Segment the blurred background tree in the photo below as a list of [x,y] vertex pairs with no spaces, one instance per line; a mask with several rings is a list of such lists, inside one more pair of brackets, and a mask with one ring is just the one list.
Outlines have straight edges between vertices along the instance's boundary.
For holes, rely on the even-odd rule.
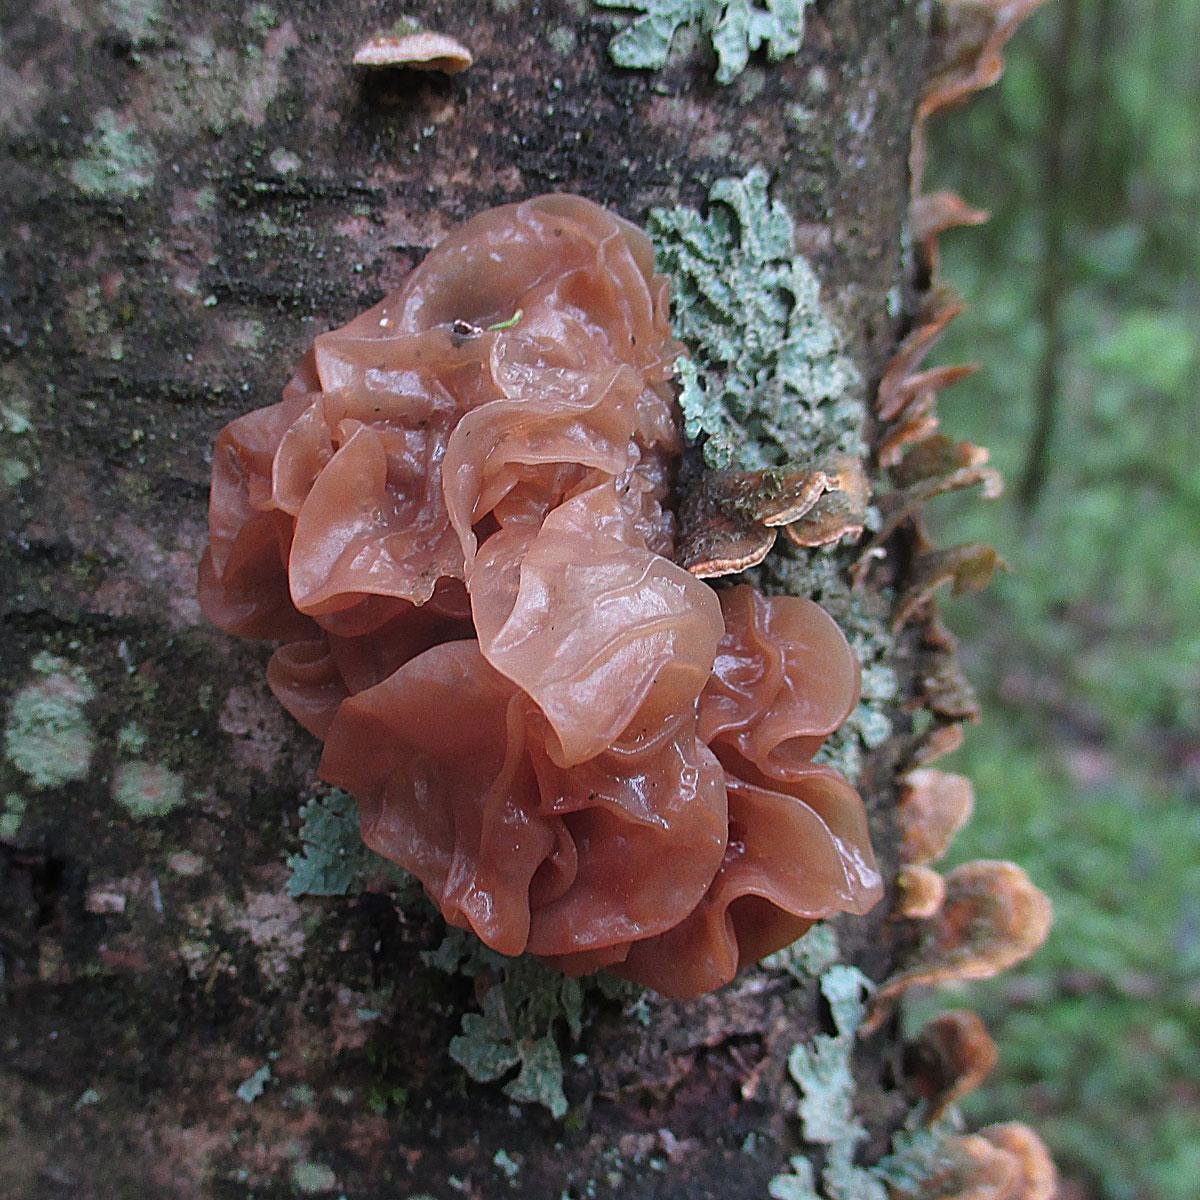
[[944,275],[971,304],[947,337],[941,361],[981,360],[983,370],[942,397],[946,431],[989,446],[1010,487],[998,504],[948,504],[941,512],[943,541],[981,539],[994,543],[1013,568],[983,598],[950,607],[987,715],[957,760],[978,786],[978,815],[956,844],[956,858],[1013,857],[1053,896],[1059,918],[1049,946],[1024,968],[972,993],[1001,1046],[1001,1070],[967,1108],[973,1121],[1019,1116],[1042,1131],[1064,1171],[1064,1200],[1195,1200],[1200,1190],[1200,531],[1197,405],[1200,377],[1200,0],[1053,0],[1012,43],[1002,84],[935,126],[931,180],[993,210],[989,225],[944,240]]

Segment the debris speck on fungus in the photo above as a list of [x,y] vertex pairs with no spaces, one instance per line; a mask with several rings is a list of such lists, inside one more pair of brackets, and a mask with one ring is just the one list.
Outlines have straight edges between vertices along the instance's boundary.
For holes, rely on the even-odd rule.
[[619,66],[632,69],[660,69],[666,65],[674,39],[682,28],[697,27],[708,37],[717,56],[716,81],[724,85],[732,82],[747,66],[751,54],[765,45],[769,62],[777,62],[800,51],[805,27],[805,12],[812,0],[763,0],[762,5],[749,0],[595,0],[602,7],[634,10],[640,13],[629,26],[614,36],[609,45],[610,58]]

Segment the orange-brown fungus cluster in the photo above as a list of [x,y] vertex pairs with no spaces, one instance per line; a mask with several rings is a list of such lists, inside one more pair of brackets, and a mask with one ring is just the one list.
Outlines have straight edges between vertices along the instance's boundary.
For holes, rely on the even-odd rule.
[[693,996],[728,982],[741,967],[795,939],[819,916],[868,910],[881,895],[861,799],[839,775],[810,758],[857,702],[858,664],[836,624],[812,602],[736,587],[720,594],[673,562],[674,518],[664,506],[680,439],[671,375],[680,348],[668,335],[668,281],[654,273],[651,243],[634,227],[578,196],[548,196],[482,213],[434,249],[394,295],[315,343],[278,404],[233,421],[217,438],[211,504],[211,545],[200,570],[204,612],[225,631],[280,640],[268,678],[283,706],[325,743],[320,774],[357,798],[365,843],[418,877],[445,917],[508,956],[528,951],[573,974],[604,968],[673,996]]

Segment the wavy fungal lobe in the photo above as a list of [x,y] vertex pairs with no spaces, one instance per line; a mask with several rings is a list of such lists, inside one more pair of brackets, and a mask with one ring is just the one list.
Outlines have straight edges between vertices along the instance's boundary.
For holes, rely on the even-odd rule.
[[357,798],[365,844],[417,876],[446,919],[505,954],[533,953],[572,975],[605,969],[674,996],[694,996],[730,981],[739,969],[795,939],[819,916],[868,910],[881,894],[861,800],[845,780],[810,757],[858,700],[858,664],[834,621],[809,600],[763,596],[743,585],[718,593],[674,562],[675,523],[667,501],[682,441],[671,375],[682,348],[670,337],[668,280],[654,272],[652,245],[637,228],[579,196],[551,195],[481,213],[434,249],[396,292],[340,329],[319,336],[277,404],[236,419],[219,434],[214,455],[209,547],[200,566],[199,593],[207,617],[230,634],[279,640],[267,677],[284,708],[325,743],[320,774]]

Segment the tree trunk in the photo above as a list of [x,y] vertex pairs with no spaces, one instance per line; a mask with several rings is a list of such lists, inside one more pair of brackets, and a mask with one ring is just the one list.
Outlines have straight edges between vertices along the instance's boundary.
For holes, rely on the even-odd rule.
[[[219,634],[199,618],[193,575],[204,542],[211,440],[231,417],[273,400],[313,336],[374,303],[456,222],[489,206],[549,190],[577,191],[641,223],[651,205],[703,205],[711,182],[765,164],[872,390],[897,342],[912,289],[902,253],[910,130],[928,47],[919,6],[903,0],[822,0],[810,8],[802,51],[774,65],[761,52],[731,85],[717,85],[706,45],[680,46],[662,71],[621,70],[608,57],[609,40],[630,18],[577,0],[417,2],[410,14],[467,44],[476,61],[463,75],[362,75],[349,66],[355,46],[397,14],[372,0],[185,4],[175,0],[4,0],[0,74],[5,262],[0,291],[0,429],[6,513],[0,580],[9,735],[0,775],[0,923],[5,1011],[0,1059],[0,1193],[16,1197],[465,1196],[761,1198],[800,1138],[786,1053],[829,1021],[815,984],[758,974],[694,1003],[646,1002],[638,1014],[591,996],[582,1035],[567,1049],[565,1122],[465,1077],[446,1049],[486,981],[445,974],[419,957],[441,940],[437,922],[397,910],[386,893],[298,900],[284,892],[303,799],[313,796],[318,745],[285,718],[262,681],[266,650]],[[896,1087],[899,1035],[887,1026],[855,1055],[866,1162],[879,1157],[910,1101]],[[868,918],[839,924],[843,957],[877,980],[891,971],[899,948],[888,899]],[[861,779],[886,877],[895,875],[894,739],[875,753]],[[915,672],[902,651],[895,667],[910,699]]]

